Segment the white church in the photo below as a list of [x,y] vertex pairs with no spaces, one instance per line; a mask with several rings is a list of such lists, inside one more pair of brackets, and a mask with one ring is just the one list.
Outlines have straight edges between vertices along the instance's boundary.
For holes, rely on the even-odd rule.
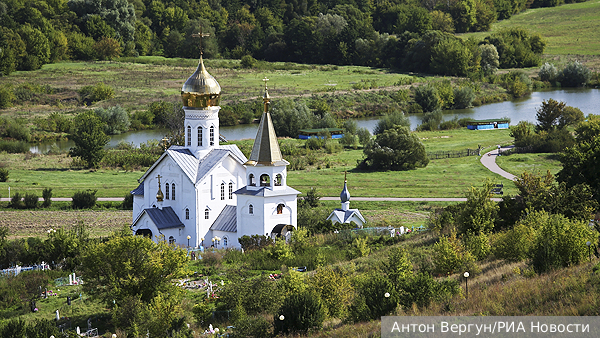
[[250,158],[246,158],[236,145],[219,145],[219,117],[221,90],[219,83],[206,71],[201,54],[197,69],[182,86],[182,96],[185,114],[185,146],[171,146],[144,174],[139,180],[139,186],[131,192],[134,198],[132,230],[134,234],[149,236],[157,241],[162,237],[170,243],[193,247],[240,248],[238,237],[257,234],[272,237],[289,234],[297,225],[297,196],[300,192],[287,186],[287,161],[282,157],[269,111],[270,100],[266,84],[263,98],[264,109]]

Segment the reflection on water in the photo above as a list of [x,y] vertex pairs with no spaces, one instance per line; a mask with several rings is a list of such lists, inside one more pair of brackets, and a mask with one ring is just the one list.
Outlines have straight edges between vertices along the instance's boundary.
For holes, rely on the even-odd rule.
[[[536,122],[536,113],[543,101],[551,98],[557,101],[563,101],[568,105],[581,109],[585,115],[592,114],[598,114],[600,110],[600,89],[565,89],[537,92],[533,93],[527,97],[505,102],[496,103],[465,109],[444,111],[444,120],[449,120],[455,117],[462,118],[485,119],[509,117],[513,125],[523,120],[532,122]],[[161,140],[166,134],[167,130],[144,130],[118,135],[112,135],[108,147],[114,147],[121,141],[132,143],[137,146],[151,139]],[[258,124],[226,126],[220,127],[220,133],[228,140],[254,139],[256,136]],[[379,119],[378,117],[356,119],[358,126],[373,131]],[[49,142],[32,146],[30,151],[44,153],[48,151],[54,142]],[[413,130],[421,123],[422,113],[409,116],[410,123]],[[61,151],[65,151],[74,145],[71,141],[55,142]]]

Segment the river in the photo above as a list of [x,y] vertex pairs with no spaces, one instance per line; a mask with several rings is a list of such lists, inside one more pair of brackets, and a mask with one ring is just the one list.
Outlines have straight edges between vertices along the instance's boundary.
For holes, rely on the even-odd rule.
[[[592,114],[600,114],[600,89],[587,89],[577,88],[534,92],[526,97],[510,101],[488,104],[477,107],[465,109],[444,111],[444,120],[449,120],[455,117],[462,118],[485,119],[509,117],[513,126],[520,121],[535,122],[537,109],[541,106],[543,100],[552,99],[565,102],[569,106],[579,108],[585,115]],[[143,130],[117,135],[112,135],[108,147],[113,147],[122,141],[138,145],[152,139],[160,140],[166,134],[166,130]],[[255,139],[258,124],[250,124],[248,125],[224,126],[220,127],[220,133],[228,140]],[[366,128],[373,132],[379,117],[355,119],[359,127]],[[31,148],[32,152],[44,153],[48,151],[54,142],[35,144]],[[409,116],[410,123],[413,130],[421,123],[422,114],[414,114]],[[65,151],[74,145],[71,141],[55,142],[61,151]]]

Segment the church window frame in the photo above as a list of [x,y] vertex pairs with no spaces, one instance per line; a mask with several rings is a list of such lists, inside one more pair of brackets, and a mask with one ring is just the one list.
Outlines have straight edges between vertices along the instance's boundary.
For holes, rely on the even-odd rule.
[[171,198],[173,200],[175,200],[175,194],[176,190],[175,183],[172,183]]
[[223,239],[223,246],[226,247],[228,246],[228,239],[229,238],[225,237]]
[[221,200],[225,200],[225,183],[221,183],[220,188],[220,194]]
[[188,220],[190,219],[190,212],[189,208],[186,208],[185,211],[185,219]]
[[202,139],[203,133],[202,128],[200,125],[197,129],[197,142],[198,146],[202,146]]
[[277,214],[283,214],[284,204],[281,203],[277,205]]
[[215,135],[214,128],[215,130],[214,126],[211,126],[209,130],[210,144],[210,146],[213,146],[214,144],[214,133]]
[[166,200],[170,199],[169,196],[169,183],[165,183],[165,198]]
[[251,173],[249,176],[248,181],[249,182],[248,185],[251,186],[256,186],[255,178],[254,174]]
[[233,183],[231,182],[230,181],[229,186],[228,197],[230,200],[233,199]]
[[210,219],[210,211],[207,207],[205,210],[205,218],[206,220]]
[[191,126],[188,125],[187,128],[187,146],[191,146]]
[[260,176],[260,186],[263,187],[269,187],[270,185],[270,176],[268,174],[264,174]]
[[282,186],[283,181],[283,177],[282,174],[277,174],[275,177],[275,186]]
[[250,204],[249,207],[249,214],[252,215],[254,214],[254,208],[252,204]]

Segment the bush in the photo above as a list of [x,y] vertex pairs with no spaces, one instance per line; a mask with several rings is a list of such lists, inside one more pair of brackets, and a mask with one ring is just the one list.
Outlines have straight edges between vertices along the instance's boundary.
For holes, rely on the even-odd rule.
[[424,112],[430,112],[434,111],[440,107],[440,100],[438,94],[438,92],[436,88],[430,85],[420,86],[415,88],[415,100],[422,108]]
[[89,190],[76,192],[72,197],[72,208],[77,209],[87,209],[92,208],[96,205],[97,199],[96,194],[97,190],[87,189]]
[[25,153],[29,152],[30,148],[30,146],[27,142],[23,141],[1,140],[0,141],[0,151],[4,151],[8,153]]
[[460,109],[467,108],[472,106],[472,103],[475,98],[475,94],[471,87],[465,86],[466,87],[454,88],[454,109]]
[[425,149],[418,136],[410,132],[407,127],[397,126],[393,129],[387,130],[383,133],[378,135],[375,141],[368,144],[364,150],[365,158],[362,165],[375,169],[392,170],[407,170],[414,169],[418,167],[426,167],[429,162]]
[[253,68],[256,66],[257,62],[256,58],[255,60],[251,55],[246,55],[241,57],[241,62],[240,64],[242,68]]
[[[398,125],[408,127],[410,127],[410,122],[407,116],[403,112],[399,111],[392,111],[381,118],[378,122],[374,130],[374,134],[376,135],[380,134],[389,129],[391,129]],[[367,145],[364,142],[363,145]]]
[[45,188],[42,193],[42,196],[44,200],[42,204],[42,206],[47,208],[48,207],[50,206],[52,202],[51,197],[52,199],[52,188]]
[[540,71],[538,72],[538,76],[541,81],[551,82],[551,83],[555,82],[558,78],[558,71],[556,67],[552,64],[550,64],[546,62],[540,67]]
[[11,199],[11,201],[9,205],[9,207],[16,209],[18,209],[22,208],[22,197],[20,193],[19,192],[15,192]]
[[24,198],[24,202],[25,208],[30,209],[34,209],[38,207],[39,197],[36,195],[32,193],[27,193]]
[[124,197],[124,199],[121,205],[121,208],[125,210],[132,210],[133,208],[133,202],[134,198],[133,194],[129,193],[127,193]]
[[4,86],[0,86],[0,109],[11,107],[12,105],[16,99],[13,89],[9,86],[5,85]]
[[358,128],[357,133],[357,135],[359,139],[360,144],[361,144],[364,146],[368,144],[371,141],[372,137],[371,133],[370,132],[367,128]]
[[0,168],[0,182],[6,182],[8,180],[9,174],[9,170],[5,168]]
[[305,333],[312,328],[320,328],[325,318],[325,309],[318,295],[312,291],[302,291],[304,292],[290,294],[284,301],[283,305],[278,310],[274,318],[275,334],[294,332],[300,331]]
[[82,99],[82,101],[89,105],[99,101],[109,99],[113,97],[115,93],[113,88],[107,85],[102,82],[100,82],[95,85],[91,85],[85,86],[80,89],[79,93]]
[[94,110],[94,113],[101,119],[104,124],[104,130],[105,134],[110,135],[114,135],[129,131],[130,121],[129,116],[126,110],[118,105],[114,107],[110,107],[106,109],[102,108],[98,108]]
[[[357,322],[378,319],[382,316],[389,315],[396,307],[398,298],[394,286],[390,280],[379,274],[364,277],[356,288],[360,293],[355,298],[353,303],[350,307],[348,320],[352,322]],[[385,297],[388,292],[390,297]]]
[[579,87],[584,86],[590,81],[591,77],[591,71],[586,67],[577,61],[574,61],[566,66],[559,74],[559,80],[562,86],[567,87]]

